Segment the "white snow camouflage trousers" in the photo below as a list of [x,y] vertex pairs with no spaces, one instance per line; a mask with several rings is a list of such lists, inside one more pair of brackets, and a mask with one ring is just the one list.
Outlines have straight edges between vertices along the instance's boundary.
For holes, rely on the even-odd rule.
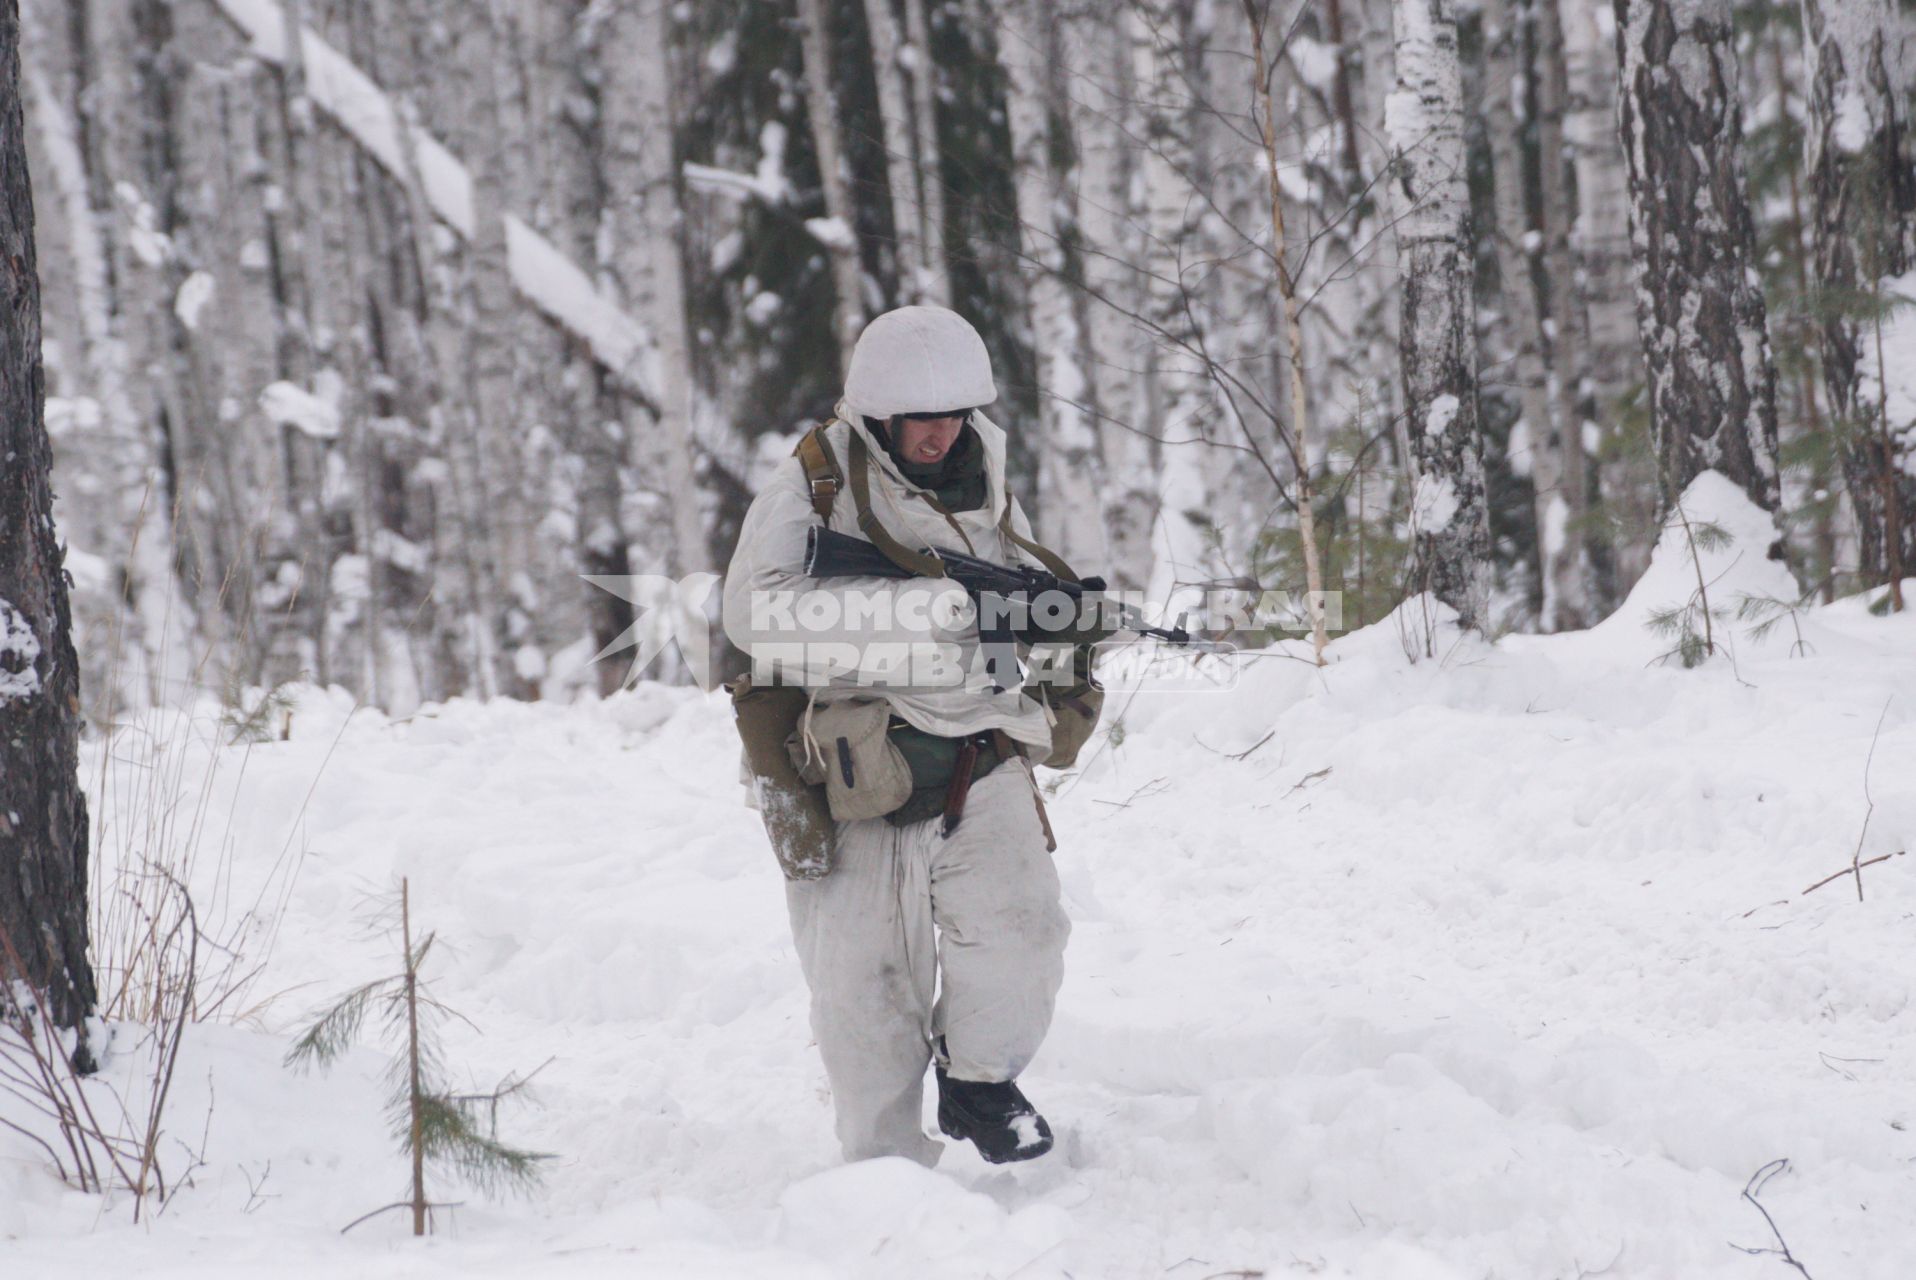
[[791,881],[786,888],[795,942],[811,995],[811,1022],[832,1089],[838,1135],[847,1161],[897,1154],[930,1166],[942,1153],[942,1144],[924,1135],[921,1117],[924,1083],[935,1040],[943,1035],[954,1079],[1002,1082],[1016,1077],[1033,1057],[1048,1029],[1063,974],[1063,951],[1070,930],[1026,762],[1013,758],[973,784],[959,828],[947,840],[938,817],[900,828],[878,819],[838,824],[835,869],[820,881]]

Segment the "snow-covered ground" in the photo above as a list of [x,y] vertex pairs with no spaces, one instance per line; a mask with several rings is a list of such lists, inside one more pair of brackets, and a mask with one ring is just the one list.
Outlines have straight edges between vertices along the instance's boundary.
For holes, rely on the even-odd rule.
[[[1025,1082],[1061,1136],[1052,1156],[999,1169],[954,1146],[935,1172],[891,1160],[841,1167],[772,856],[736,782],[736,744],[721,697],[654,685],[578,706],[451,703],[394,723],[316,691],[300,697],[288,741],[189,756],[172,792],[205,818],[199,890],[210,901],[285,900],[247,1026],[201,1025],[186,1039],[166,1147],[205,1160],[159,1218],[134,1227],[127,1202],[66,1191],[25,1141],[0,1128],[0,1274],[15,1275],[599,1275],[683,1277],[1501,1277],[1782,1277],[1785,1263],[1733,1249],[1777,1244],[1743,1187],[1767,1161],[1791,1161],[1760,1196],[1795,1255],[1818,1280],[1905,1280],[1916,1268],[1916,856],[1892,859],[1806,896],[1803,888],[1850,863],[1865,823],[1865,761],[1876,736],[1863,858],[1916,846],[1916,618],[1871,618],[1858,600],[1810,611],[1760,640],[1724,621],[1735,655],[1689,671],[1648,661],[1667,646],[1640,619],[1694,587],[1695,569],[1669,542],[1628,607],[1593,632],[1483,644],[1439,634],[1439,660],[1408,661],[1401,617],[1338,640],[1325,671],[1278,654],[1249,661],[1228,694],[1112,693],[1106,717],[1124,726],[1051,801],[1073,937],[1055,1029]],[[557,1155],[531,1200],[465,1200],[421,1243],[395,1214],[339,1234],[339,1227],[401,1193],[406,1175],[382,1114],[384,1055],[364,1048],[328,1076],[283,1069],[288,1029],[327,995],[390,970],[393,943],[363,927],[369,901],[404,875],[420,922],[445,941],[428,964],[440,996],[473,1020],[447,1033],[448,1062],[478,1086],[539,1066],[539,1104],[503,1115],[505,1137]],[[1733,549],[1703,555],[1713,604],[1780,586],[1774,568]],[[100,1083],[137,1092],[139,1028],[124,1027]]]

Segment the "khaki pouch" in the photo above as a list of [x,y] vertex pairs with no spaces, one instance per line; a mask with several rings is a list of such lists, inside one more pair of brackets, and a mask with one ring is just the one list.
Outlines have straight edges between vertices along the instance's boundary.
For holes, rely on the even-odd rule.
[[1039,763],[1054,770],[1073,767],[1080,752],[1095,730],[1104,704],[1105,692],[1092,673],[1093,648],[1089,644],[1073,646],[1073,667],[1074,683],[1059,692],[1044,688],[1041,693],[1054,716],[1051,731],[1052,746],[1050,754]]
[[903,806],[912,794],[912,775],[906,758],[889,736],[890,704],[882,699],[839,701],[814,707],[808,723],[802,723],[788,754],[795,765],[802,766],[800,777],[821,777],[831,817],[840,821],[855,821],[885,816]]
[[823,789],[801,778],[786,750],[786,742],[803,716],[810,698],[806,689],[775,686],[755,686],[744,676],[726,687],[732,697],[736,725],[743,743],[751,787],[772,846],[786,879],[816,881],[832,870],[836,833]]

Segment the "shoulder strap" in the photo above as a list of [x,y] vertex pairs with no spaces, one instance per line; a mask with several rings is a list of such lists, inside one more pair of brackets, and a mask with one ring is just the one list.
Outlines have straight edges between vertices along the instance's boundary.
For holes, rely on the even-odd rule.
[[869,453],[861,433],[853,429],[850,446],[850,481],[859,527],[869,541],[895,564],[917,576],[939,578],[945,577],[945,566],[938,558],[909,548],[892,536],[877,518],[870,505]]
[[1053,552],[1037,543],[1018,534],[1013,527],[1011,499],[1007,496],[1004,512],[1000,522],[1000,532],[1015,545],[1034,557],[1050,572],[1060,578],[1075,582],[1079,581],[1078,577],[1064,560]]
[[827,422],[816,426],[802,437],[794,451],[804,470],[815,514],[823,521],[829,521],[835,498],[841,487],[840,474],[825,433],[831,423]]

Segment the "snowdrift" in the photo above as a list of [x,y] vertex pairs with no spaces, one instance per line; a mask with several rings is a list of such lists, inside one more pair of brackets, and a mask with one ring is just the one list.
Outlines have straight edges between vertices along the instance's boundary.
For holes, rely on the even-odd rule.
[[[391,722],[317,690],[300,696],[286,741],[219,747],[210,716],[147,727],[180,748],[162,791],[204,812],[195,888],[265,967],[246,994],[247,1025],[206,1025],[187,1038],[168,1135],[202,1161],[162,1216],[134,1229],[124,1202],[64,1190],[27,1141],[0,1127],[0,1254],[10,1275],[426,1274],[817,1277],[1497,1276],[1765,1277],[1782,1271],[1768,1225],[1741,1192],[1766,1162],[1790,1160],[1760,1199],[1812,1275],[1903,1280],[1916,1257],[1915,861],[1892,859],[1806,895],[1813,881],[1916,840],[1916,618],[1871,618],[1857,600],[1800,612],[1760,642],[1726,620],[1730,657],[1684,671],[1642,621],[1693,591],[1698,569],[1679,530],[1619,615],[1585,634],[1440,644],[1437,660],[1410,661],[1405,635],[1447,621],[1424,606],[1337,641],[1322,671],[1280,646],[1204,692],[1113,687],[1104,732],[1077,773],[1049,780],[1073,936],[1057,1025],[1025,1082],[1061,1136],[1052,1157],[1006,1171],[954,1147],[935,1173],[894,1161],[839,1167],[775,865],[736,785],[736,748],[722,698],[656,686],[578,706],[452,703]],[[406,1175],[381,1115],[383,1055],[362,1049],[329,1076],[298,1076],[279,1062],[301,1014],[389,964],[391,944],[364,926],[368,901],[402,876],[444,946],[428,966],[441,996],[473,1020],[448,1029],[447,1063],[479,1087],[540,1065],[539,1105],[502,1114],[504,1135],[557,1156],[534,1199],[493,1203],[449,1184],[438,1236],[416,1244],[398,1215],[338,1231],[401,1190]],[[1795,593],[1760,552],[1768,531],[1728,486],[1700,482],[1685,511],[1732,536],[1699,559],[1710,595]],[[142,1029],[121,1025],[97,1089],[137,1093]],[[95,792],[112,836],[115,804],[158,758],[127,746]]]

